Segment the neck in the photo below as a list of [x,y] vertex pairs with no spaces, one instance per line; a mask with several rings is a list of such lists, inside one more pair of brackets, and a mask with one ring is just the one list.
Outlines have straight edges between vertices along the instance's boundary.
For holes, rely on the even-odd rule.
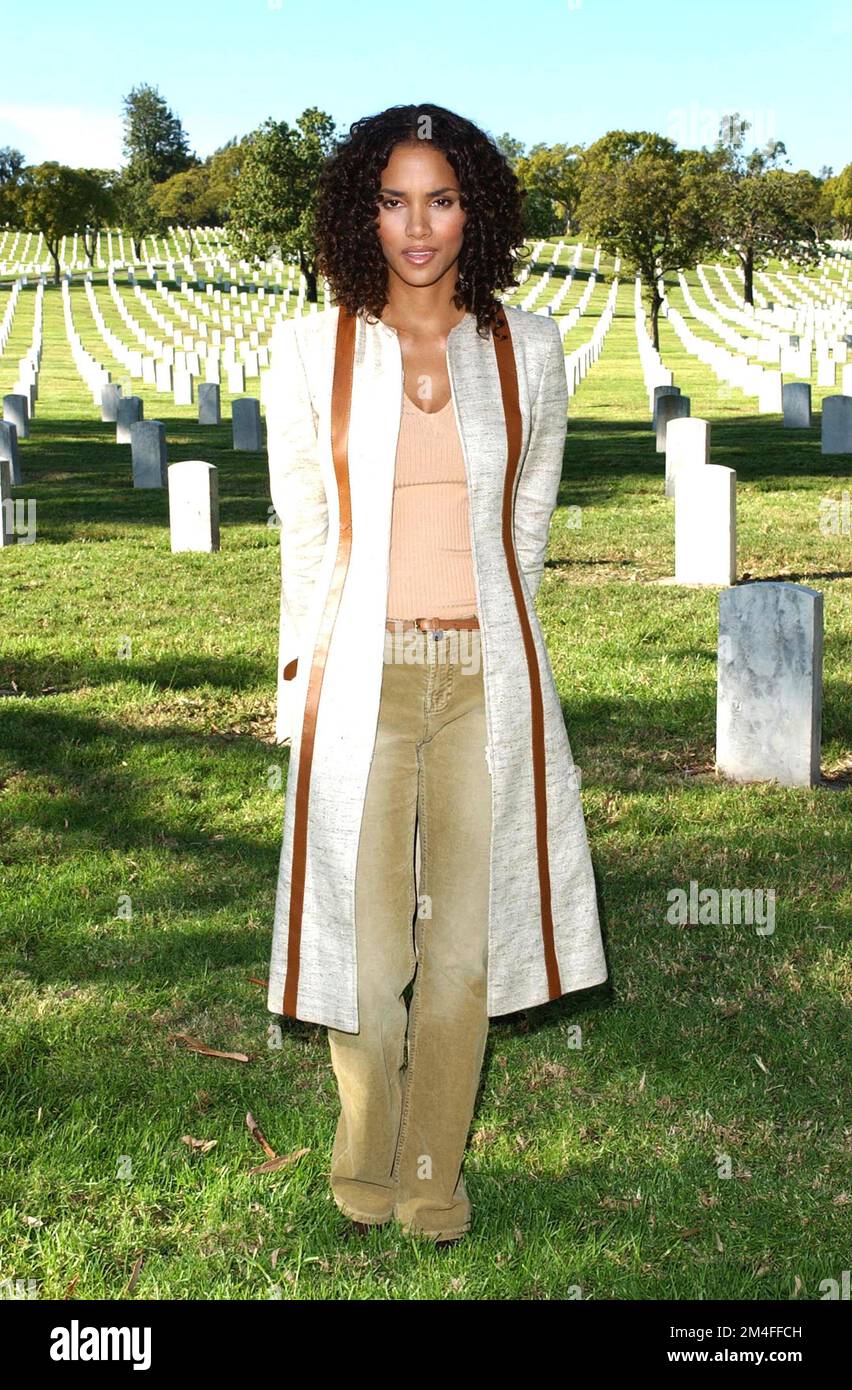
[[421,287],[407,284],[394,273],[389,272],[387,302],[381,316],[383,323],[411,337],[424,338],[445,337],[465,316],[468,310],[457,308],[452,300],[456,278],[455,271],[448,284],[448,276],[443,277],[433,285]]

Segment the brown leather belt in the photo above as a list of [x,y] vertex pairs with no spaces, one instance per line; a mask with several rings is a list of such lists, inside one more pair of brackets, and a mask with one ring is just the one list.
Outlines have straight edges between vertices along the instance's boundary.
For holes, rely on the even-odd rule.
[[435,617],[429,618],[403,619],[387,619],[386,624],[387,630],[392,632],[415,629],[420,631],[437,630],[478,629],[480,625],[477,616],[465,618],[451,618],[443,619]]

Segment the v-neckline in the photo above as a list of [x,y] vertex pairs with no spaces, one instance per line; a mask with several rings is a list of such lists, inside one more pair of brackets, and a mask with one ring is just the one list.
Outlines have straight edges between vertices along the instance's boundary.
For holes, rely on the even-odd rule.
[[429,417],[439,415],[448,409],[452,403],[452,396],[450,396],[444,406],[436,411],[425,411],[414,403],[408,395],[404,392],[405,401],[407,401],[411,410],[424,417]]

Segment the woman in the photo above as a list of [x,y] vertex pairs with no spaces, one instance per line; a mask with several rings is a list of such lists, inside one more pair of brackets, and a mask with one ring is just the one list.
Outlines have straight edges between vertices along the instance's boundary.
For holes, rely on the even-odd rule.
[[[480,1076],[489,1017],[530,1007],[607,978],[577,775],[535,604],[561,472],[568,400],[561,340],[555,321],[501,305],[494,292],[513,283],[514,251],[522,245],[521,193],[506,158],[478,127],[441,107],[396,107],[356,123],[321,173],[316,220],[320,270],[332,285],[334,308],[284,324],[275,353],[276,387],[267,399],[271,493],[281,524],[282,592],[278,736],[291,744],[268,998],[269,1011],[326,1025],[341,1104],[329,1175],[335,1203],[361,1226],[397,1220],[405,1231],[444,1243],[460,1238],[472,1221],[461,1165]],[[403,995],[413,980],[410,1016]]]

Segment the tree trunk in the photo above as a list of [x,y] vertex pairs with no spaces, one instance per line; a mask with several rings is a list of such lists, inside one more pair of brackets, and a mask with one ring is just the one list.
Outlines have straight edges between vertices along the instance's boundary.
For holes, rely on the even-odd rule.
[[300,251],[299,255],[300,263],[300,268],[305,277],[307,284],[307,295],[308,301],[313,303],[317,302],[318,297],[317,290],[317,277],[313,266],[307,259],[304,254]]
[[657,286],[657,278],[655,274],[651,281],[651,319],[652,341],[654,347],[659,353],[659,314],[662,303],[662,299]]
[[745,257],[743,262],[744,266],[744,302],[752,306],[754,305],[753,288],[754,254],[754,249],[753,245],[749,244],[746,249]]

